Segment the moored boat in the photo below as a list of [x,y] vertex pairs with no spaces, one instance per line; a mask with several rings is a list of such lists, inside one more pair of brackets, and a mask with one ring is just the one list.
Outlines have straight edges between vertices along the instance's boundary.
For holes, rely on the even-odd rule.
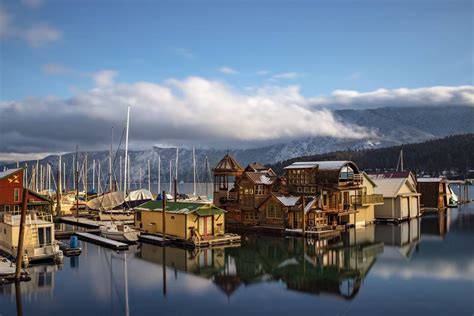
[[109,223],[111,224],[104,225],[100,227],[100,233],[102,237],[118,241],[125,242],[134,242],[138,241],[139,231],[133,228],[128,225],[123,224]]

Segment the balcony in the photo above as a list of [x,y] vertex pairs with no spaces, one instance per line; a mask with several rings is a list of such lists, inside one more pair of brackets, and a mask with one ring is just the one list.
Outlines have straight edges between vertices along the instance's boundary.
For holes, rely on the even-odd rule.
[[351,203],[354,204],[361,206],[374,205],[381,205],[384,203],[383,196],[382,194],[373,194],[371,195],[351,196]]
[[347,174],[349,175],[344,174],[344,177],[340,177],[339,180],[339,186],[342,187],[346,187],[359,186],[363,184],[363,175],[361,174]]

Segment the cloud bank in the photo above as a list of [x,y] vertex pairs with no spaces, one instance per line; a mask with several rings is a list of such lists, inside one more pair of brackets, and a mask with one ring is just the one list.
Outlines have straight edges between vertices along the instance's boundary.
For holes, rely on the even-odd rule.
[[32,98],[21,100],[0,102],[0,153],[29,153],[66,151],[73,150],[77,143],[84,150],[104,149],[110,143],[110,127],[115,125],[116,139],[124,126],[127,105],[131,106],[131,121],[130,140],[133,147],[145,147],[157,144],[188,146],[204,146],[226,148],[237,146],[255,146],[307,137],[323,136],[360,139],[374,136],[372,132],[360,127],[338,122],[330,110],[334,108],[350,108],[392,105],[420,105],[447,106],[451,104],[474,106],[474,86],[450,87],[437,87],[414,89],[377,90],[365,93],[354,91],[337,91],[326,97],[306,98],[301,94],[298,86],[279,86],[267,87],[241,92],[221,82],[198,77],[189,77],[181,80],[171,79],[162,83],[140,82],[129,84],[114,83],[116,72],[108,70],[95,73],[92,77],[96,84],[94,88],[79,93],[73,97],[64,99],[54,97]]

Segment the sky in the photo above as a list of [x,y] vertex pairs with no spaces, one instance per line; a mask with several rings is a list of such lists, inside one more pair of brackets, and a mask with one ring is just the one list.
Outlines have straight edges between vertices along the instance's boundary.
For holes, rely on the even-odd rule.
[[472,1],[443,0],[357,1],[123,1],[20,0],[0,2],[0,157],[17,153],[30,154],[71,150],[76,142],[85,149],[96,149],[107,144],[111,125],[123,127],[127,106],[131,106],[131,131],[135,138],[133,146],[190,144],[217,145],[264,143],[309,136],[365,137],[371,132],[338,123],[330,110],[341,108],[366,108],[386,106],[430,105],[439,106],[462,105],[474,106],[474,14]]

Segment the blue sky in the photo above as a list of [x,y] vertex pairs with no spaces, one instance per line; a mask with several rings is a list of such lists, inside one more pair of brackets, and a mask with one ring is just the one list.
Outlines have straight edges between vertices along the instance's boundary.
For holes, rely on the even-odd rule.
[[[169,78],[184,78],[188,76],[197,76],[224,81],[237,89],[278,84],[298,84],[304,96],[326,95],[337,89],[368,91],[385,88],[470,85],[473,81],[473,9],[471,1],[263,1],[256,3],[248,1],[28,1],[24,2],[3,2],[0,8],[10,16],[10,25],[22,29],[45,24],[59,32],[58,38],[34,45],[19,36],[5,36],[1,43],[1,100],[8,100],[50,95],[66,97],[93,85],[90,74],[107,68],[117,72],[116,81],[128,83],[141,81],[160,82]],[[52,74],[44,69],[52,64],[62,68]],[[236,73],[228,74],[217,71],[223,67],[232,68]]]
[[367,129],[339,122],[334,114],[333,109],[359,109],[392,106],[474,106],[474,74],[473,2],[452,0],[348,1],[343,0],[325,1],[107,1],[21,0],[0,3],[0,158],[71,150],[71,143],[88,150],[102,149],[108,146],[110,126],[123,126],[127,107],[131,106],[132,148],[148,148],[152,145],[238,147],[256,146],[318,136],[361,139],[383,137]]

